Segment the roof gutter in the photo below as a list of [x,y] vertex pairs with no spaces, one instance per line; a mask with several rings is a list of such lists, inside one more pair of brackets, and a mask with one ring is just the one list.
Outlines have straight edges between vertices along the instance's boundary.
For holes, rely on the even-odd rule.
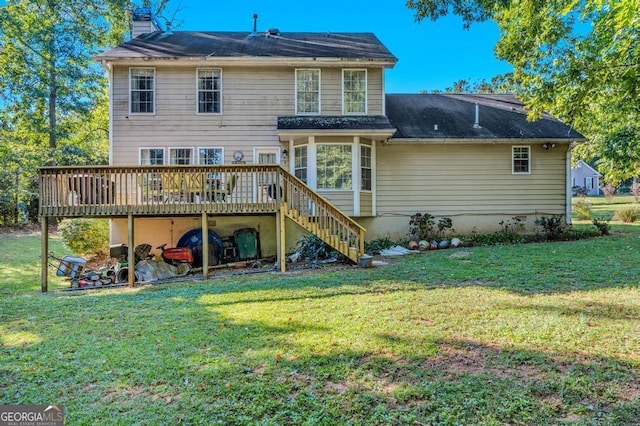
[[173,65],[180,65],[175,62],[182,62],[181,65],[190,66],[200,63],[210,65],[214,62],[217,65],[237,65],[248,66],[263,65],[308,66],[311,64],[318,64],[322,66],[329,66],[333,65],[341,67],[348,66],[359,66],[393,68],[396,62],[390,60],[358,58],[312,58],[268,57],[218,57],[214,56],[200,57],[152,57],[148,56],[140,57],[112,57],[98,56],[94,58],[97,61],[107,62],[125,66],[132,66],[154,62],[161,64],[166,63]]
[[495,144],[534,143],[541,143],[546,142],[562,144],[568,144],[576,142],[583,142],[587,140],[584,138],[508,138],[390,138],[387,142],[390,144],[465,144],[472,143]]

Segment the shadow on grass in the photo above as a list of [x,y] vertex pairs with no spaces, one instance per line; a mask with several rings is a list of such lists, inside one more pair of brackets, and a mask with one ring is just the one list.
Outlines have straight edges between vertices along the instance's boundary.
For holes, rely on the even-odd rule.
[[[12,332],[37,334],[37,340],[0,348],[0,399],[5,403],[58,403],[66,406],[69,424],[100,424],[115,419],[121,423],[186,424],[218,423],[313,424],[493,424],[534,424],[568,422],[630,424],[640,416],[640,381],[633,365],[613,358],[526,350],[452,337],[442,332],[417,342],[393,331],[382,331],[372,325],[351,335],[342,328],[352,326],[345,315],[344,324],[286,318],[286,310],[253,312],[255,300],[262,302],[265,310],[279,302],[311,298],[326,299],[325,291],[337,290],[332,296],[359,294],[359,290],[383,294],[385,288],[363,283],[338,286],[327,283],[315,295],[307,291],[312,282],[284,285],[287,291],[306,293],[285,298],[276,296],[282,283],[273,282],[266,288],[252,284],[191,284],[178,287],[167,286],[69,297],[14,299],[24,314],[29,306],[32,312],[18,320],[16,313],[0,315]],[[217,299],[250,293],[244,286],[260,289],[267,298],[248,297],[244,302],[226,303]],[[362,350],[349,337],[375,342]],[[388,291],[400,291],[395,283]]]

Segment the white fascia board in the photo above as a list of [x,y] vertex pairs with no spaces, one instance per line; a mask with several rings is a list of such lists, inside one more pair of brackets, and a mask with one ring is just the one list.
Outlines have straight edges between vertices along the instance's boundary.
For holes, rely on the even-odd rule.
[[476,144],[541,144],[545,143],[568,144],[581,141],[577,139],[551,139],[547,138],[543,139],[535,139],[509,138],[505,139],[473,138],[464,138],[460,139],[456,138],[390,138],[386,143],[393,144],[467,144],[471,143]]
[[316,58],[264,57],[210,57],[164,57],[160,58],[148,57],[133,58],[129,57],[112,57],[100,58],[101,61],[112,63],[122,66],[134,66],[154,62],[156,66],[165,64],[175,66],[192,66],[196,65],[207,66],[214,64],[218,66],[232,65],[237,66],[298,66],[302,67],[315,66],[329,67],[333,66],[338,67],[376,67],[393,68],[395,61],[372,59],[332,58]]

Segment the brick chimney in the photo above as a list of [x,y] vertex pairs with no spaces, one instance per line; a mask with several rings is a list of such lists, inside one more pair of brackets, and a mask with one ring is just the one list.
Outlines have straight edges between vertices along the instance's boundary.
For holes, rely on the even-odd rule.
[[149,7],[138,7],[134,9],[132,19],[132,38],[138,37],[143,34],[155,32],[161,30],[160,26],[157,20],[153,15]]

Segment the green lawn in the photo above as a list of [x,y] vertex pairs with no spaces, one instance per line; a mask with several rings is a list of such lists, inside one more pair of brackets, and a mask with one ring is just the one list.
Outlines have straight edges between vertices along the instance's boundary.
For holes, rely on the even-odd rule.
[[[585,200],[592,204],[592,218],[604,219],[607,220],[611,219],[616,211],[623,206],[635,203],[634,197],[629,195],[615,195],[610,202],[603,196],[593,197],[595,196],[585,197]],[[578,197],[573,197],[573,202],[575,202],[581,198]],[[578,220],[574,213],[573,218],[574,222]]]
[[[282,274],[267,273],[214,280],[96,291],[39,293],[38,236],[0,237],[0,403],[5,404],[64,404],[68,425],[282,424],[394,424],[411,425],[434,424],[637,424],[640,417],[640,258],[638,254],[640,226],[613,225],[612,236],[572,242],[454,249],[387,260],[389,266]],[[59,241],[54,239],[51,248],[63,254]]]

